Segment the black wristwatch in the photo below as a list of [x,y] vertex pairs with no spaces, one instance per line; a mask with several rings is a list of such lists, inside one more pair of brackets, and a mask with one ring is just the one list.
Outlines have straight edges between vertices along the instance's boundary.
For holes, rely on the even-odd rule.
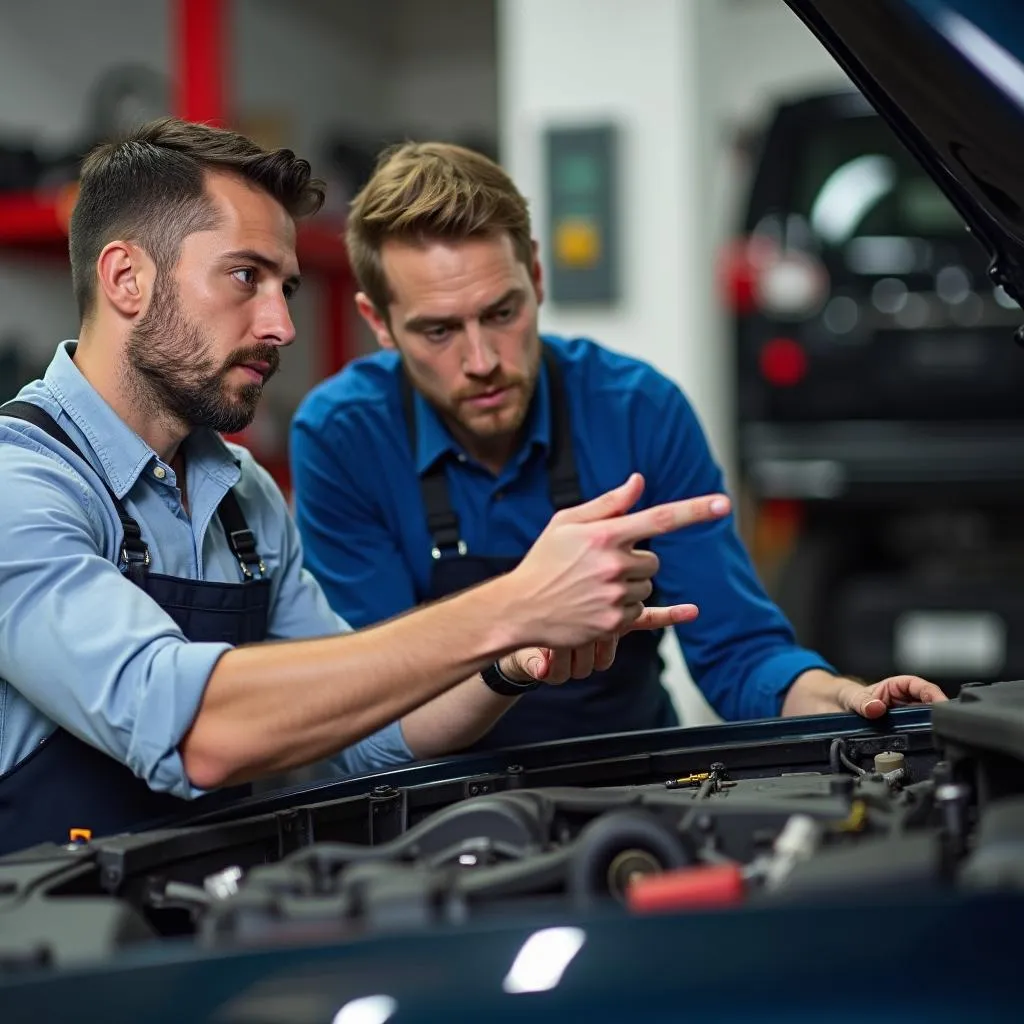
[[533,690],[541,685],[539,679],[521,683],[512,680],[501,670],[499,662],[495,662],[481,671],[482,680],[495,692],[504,696],[517,696]]

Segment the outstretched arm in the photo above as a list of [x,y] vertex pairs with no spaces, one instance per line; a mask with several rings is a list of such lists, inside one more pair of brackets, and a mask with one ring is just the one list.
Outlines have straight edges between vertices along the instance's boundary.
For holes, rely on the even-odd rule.
[[211,674],[193,724],[181,744],[182,757],[192,784],[205,789],[272,774],[328,757],[454,687],[494,659],[526,645],[576,648],[623,630],[640,618],[657,561],[635,547],[642,540],[723,515],[729,503],[721,494],[627,513],[642,493],[643,480],[635,473],[625,484],[581,506],[557,513],[517,568],[509,574],[376,627],[340,637],[238,648],[224,653]]

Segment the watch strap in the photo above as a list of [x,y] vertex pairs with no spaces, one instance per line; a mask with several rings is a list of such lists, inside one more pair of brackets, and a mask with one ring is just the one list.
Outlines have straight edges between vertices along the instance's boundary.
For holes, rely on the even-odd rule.
[[485,684],[495,692],[504,696],[518,696],[538,688],[542,683],[538,680],[520,683],[510,679],[501,669],[500,662],[496,661],[481,671],[481,675]]

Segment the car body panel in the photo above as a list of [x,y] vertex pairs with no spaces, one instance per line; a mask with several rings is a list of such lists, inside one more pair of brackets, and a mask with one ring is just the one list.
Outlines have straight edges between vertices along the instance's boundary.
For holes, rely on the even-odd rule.
[[[428,937],[412,935],[379,936],[343,946],[319,946],[298,941],[290,948],[244,950],[226,954],[165,950],[157,962],[141,954],[116,965],[9,982],[0,991],[3,1024],[39,1024],[72,1014],[113,1024],[332,1024],[347,1024],[341,1010],[375,995],[395,1002],[387,1023],[586,1020],[595,1024],[684,1021],[858,1024],[867,1012],[877,1024],[955,1024],[977,1017],[978,986],[984,986],[986,1022],[1020,1020],[1018,936],[1024,898],[986,897],[941,899],[895,894],[881,907],[854,901],[799,907],[630,918],[618,913],[562,916],[527,912],[492,925],[437,930]],[[580,929],[585,940],[553,989],[507,993],[504,980],[530,935],[547,928]],[[384,1017],[351,1017],[369,1024]]]

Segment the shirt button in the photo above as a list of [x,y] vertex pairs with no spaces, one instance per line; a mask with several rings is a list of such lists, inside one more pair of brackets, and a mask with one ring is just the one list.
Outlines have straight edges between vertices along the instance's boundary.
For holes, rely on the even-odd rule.
[[154,468],[153,473],[157,479],[162,480],[166,477],[166,471],[163,467],[158,465]]
[[463,453],[458,453],[457,458],[458,463],[467,463],[467,456]]

